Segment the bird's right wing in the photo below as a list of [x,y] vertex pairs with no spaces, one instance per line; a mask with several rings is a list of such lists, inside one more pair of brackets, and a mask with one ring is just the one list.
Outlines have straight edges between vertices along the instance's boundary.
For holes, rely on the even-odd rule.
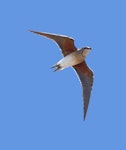
[[84,108],[84,120],[86,117],[86,115],[89,103],[91,93],[93,82],[93,73],[88,67],[86,64],[85,60],[84,62],[81,63],[77,65],[73,66],[73,68],[74,68],[76,72],[79,77],[80,81],[82,85],[83,90],[83,94]]
[[74,39],[71,38],[66,36],[55,34],[47,33],[43,32],[39,32],[30,30],[30,32],[32,32],[36,34],[38,34],[50,39],[54,40],[58,45],[61,49],[62,51],[63,56],[65,56],[77,50],[77,49],[74,44]]

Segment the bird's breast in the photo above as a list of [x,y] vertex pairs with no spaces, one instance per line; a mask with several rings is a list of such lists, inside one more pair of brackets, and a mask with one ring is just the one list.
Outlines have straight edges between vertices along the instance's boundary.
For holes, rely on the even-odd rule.
[[80,63],[84,60],[84,58],[81,54],[80,56],[80,52],[79,54],[78,51],[74,52],[66,56],[57,63],[59,64],[64,68],[76,65]]

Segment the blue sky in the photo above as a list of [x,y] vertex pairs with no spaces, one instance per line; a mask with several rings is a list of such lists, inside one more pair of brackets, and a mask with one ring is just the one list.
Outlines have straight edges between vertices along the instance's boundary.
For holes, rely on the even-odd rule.
[[[126,21],[125,17],[126,11],[125,7],[126,3],[124,0],[109,0],[103,1],[97,0],[93,1],[89,0],[65,0],[61,1],[57,0],[52,0],[19,1],[13,0],[9,1],[5,0],[0,3],[0,35],[1,39],[0,50],[0,97],[0,150],[47,150],[53,149],[58,150],[70,149],[75,150],[90,150],[94,149],[101,150],[112,149],[116,150],[121,149],[126,149],[126,108],[125,110],[126,102],[125,90],[126,64],[125,60],[126,52]],[[87,114],[86,121],[83,121],[82,93],[80,84],[74,72],[71,68],[66,69],[60,72],[55,73],[49,68],[63,57],[62,56],[56,44],[49,40],[28,32],[29,29],[66,35],[75,38],[75,45],[79,48],[88,45],[93,48],[86,60],[87,63],[94,72],[94,83],[89,108]]]

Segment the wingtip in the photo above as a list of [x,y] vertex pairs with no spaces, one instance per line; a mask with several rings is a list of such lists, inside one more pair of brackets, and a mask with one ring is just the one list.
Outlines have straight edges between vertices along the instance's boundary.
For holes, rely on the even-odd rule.
[[84,114],[84,122],[86,119],[86,114]]
[[88,109],[84,108],[84,122],[86,120],[87,110]]
[[35,33],[35,31],[31,30],[27,30],[30,32]]

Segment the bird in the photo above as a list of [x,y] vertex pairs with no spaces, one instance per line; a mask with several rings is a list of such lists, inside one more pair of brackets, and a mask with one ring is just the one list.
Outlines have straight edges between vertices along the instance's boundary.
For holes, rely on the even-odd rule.
[[93,78],[94,74],[93,71],[88,67],[86,62],[85,59],[87,55],[90,51],[92,48],[88,46],[86,46],[80,49],[77,49],[74,43],[74,39],[70,37],[63,35],[56,34],[44,32],[40,32],[31,30],[28,30],[31,32],[39,35],[52,40],[57,43],[62,53],[63,57],[63,58],[54,65],[51,67],[55,69],[54,71],[59,71],[69,67],[72,67],[75,71],[82,86],[83,107],[84,111],[83,112],[83,116],[84,120],[85,120],[89,104],[91,93],[93,84],[94,76]]

